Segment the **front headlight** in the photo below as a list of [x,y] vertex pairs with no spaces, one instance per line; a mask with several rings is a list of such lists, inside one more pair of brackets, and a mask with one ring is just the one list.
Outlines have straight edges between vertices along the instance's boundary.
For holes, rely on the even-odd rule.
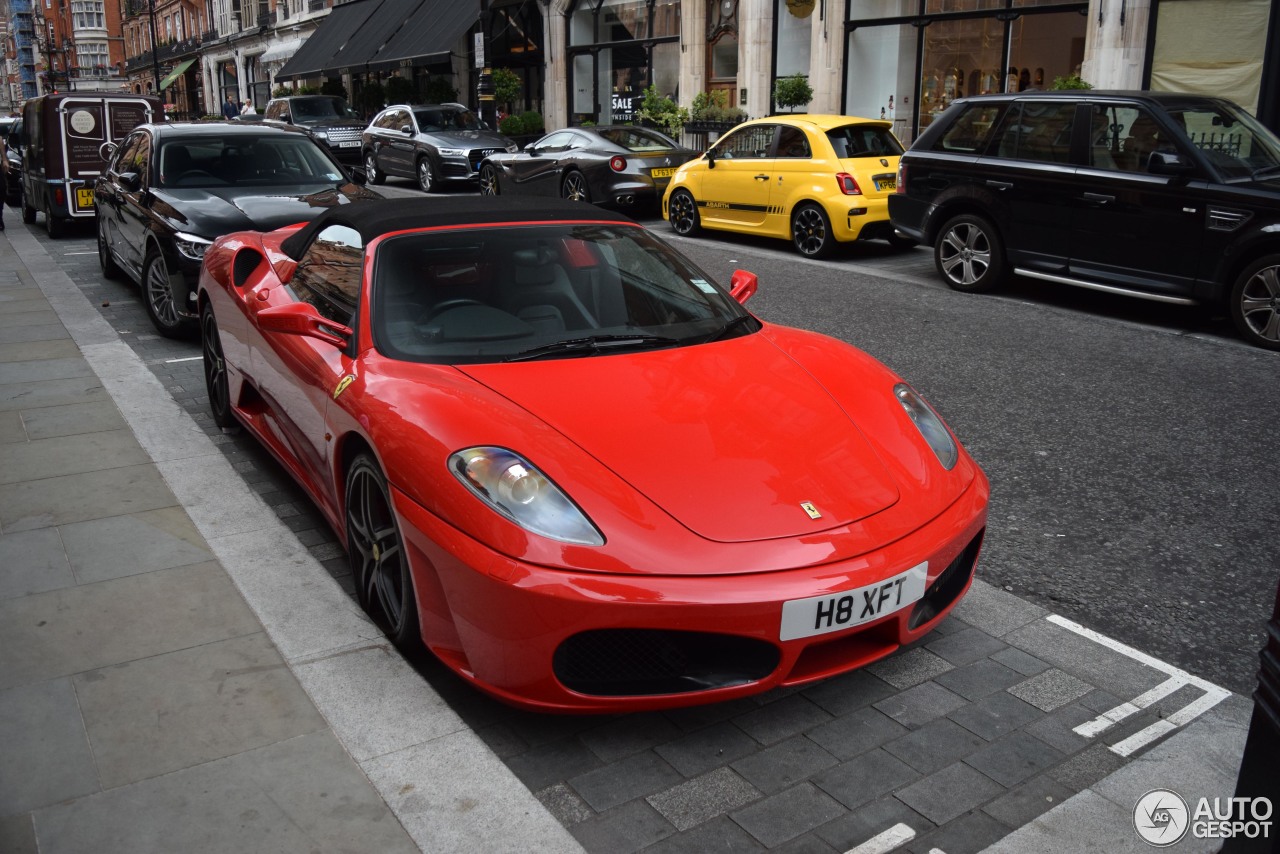
[[328,138],[328,132],[321,130],[313,130],[313,135],[316,139],[327,142]]
[[439,148],[438,153],[442,156],[466,156],[466,149],[460,148]]
[[940,418],[916,391],[905,383],[894,386],[894,394],[946,470],[953,468],[958,460],[958,447],[947,428]]
[[213,241],[188,233],[178,232],[174,235],[174,245],[184,257],[196,261],[201,261],[207,249]]
[[449,456],[448,465],[453,475],[476,496],[497,512],[528,531],[562,542],[589,545],[604,545],[604,538],[578,507],[548,478],[520,456],[509,450],[495,447],[475,447],[459,451]]
[[519,145],[514,142],[508,142],[505,147],[506,153],[518,153],[520,150]]

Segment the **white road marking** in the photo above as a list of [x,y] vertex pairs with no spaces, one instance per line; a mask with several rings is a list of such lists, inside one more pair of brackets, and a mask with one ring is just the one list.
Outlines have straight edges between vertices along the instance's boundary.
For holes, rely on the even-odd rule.
[[1156,722],[1108,748],[1115,754],[1126,757],[1172,731],[1186,725],[1230,696],[1231,692],[1113,639],[1096,632],[1058,615],[1050,614],[1046,619],[1086,638],[1166,674],[1171,678],[1131,701],[1119,705],[1073,729],[1078,734],[1090,739],[1119,722],[1187,685],[1197,688],[1204,692],[1202,696],[1162,720]]
[[846,854],[886,854],[896,848],[915,837],[916,833],[912,828],[904,823],[899,823],[849,850]]
[[166,364],[194,361],[200,361],[204,356],[196,356],[194,357],[188,357],[164,360]]

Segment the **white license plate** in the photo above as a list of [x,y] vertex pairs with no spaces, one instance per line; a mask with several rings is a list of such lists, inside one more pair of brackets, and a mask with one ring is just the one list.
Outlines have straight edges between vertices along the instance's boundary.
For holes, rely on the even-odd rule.
[[339,145],[340,148],[349,148],[358,147],[361,143],[357,140],[355,141],[350,141],[340,142]]
[[833,594],[783,602],[780,637],[783,641],[829,633],[870,622],[913,604],[923,597],[926,586],[928,563],[924,562],[882,582]]

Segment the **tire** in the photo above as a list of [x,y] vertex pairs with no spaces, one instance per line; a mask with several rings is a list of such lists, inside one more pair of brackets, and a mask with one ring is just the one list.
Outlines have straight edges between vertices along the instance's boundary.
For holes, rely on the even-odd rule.
[[358,601],[370,617],[396,646],[403,648],[416,647],[420,639],[418,613],[412,580],[385,478],[375,460],[365,452],[354,460],[347,473],[345,493],[345,510],[348,556]]
[[104,233],[104,224],[99,216],[96,220],[97,244],[98,258],[103,276],[109,279],[116,279],[121,277],[122,271],[111,254]]
[[1003,285],[1006,277],[1006,263],[1002,240],[994,225],[984,217],[973,214],[963,214],[948,220],[939,233],[934,246],[935,265],[939,274],[951,288],[958,291],[975,293],[992,291]]
[[364,161],[367,183],[375,185],[380,185],[384,184],[386,177],[377,166],[376,156],[371,149],[365,152]]
[[229,394],[228,377],[218,327],[211,305],[207,303],[202,307],[200,319],[203,365],[207,391],[213,420],[216,426],[229,433],[238,432],[239,425],[232,411]]
[[423,193],[431,193],[436,189],[439,182],[437,181],[434,169],[428,157],[422,156],[418,158],[415,171],[419,188]]
[[167,267],[162,254],[154,248],[148,255],[144,263],[141,284],[141,295],[145,310],[155,329],[163,336],[169,338],[186,338],[190,331],[190,323],[178,315],[176,301],[169,278]]
[[673,231],[683,236],[693,237],[698,235],[702,230],[697,205],[691,193],[683,189],[673,192],[668,207],[668,218]]
[[562,198],[573,201],[580,201],[586,203],[591,203],[591,195],[586,178],[580,171],[570,170],[562,180],[561,191]]
[[1248,343],[1270,350],[1280,350],[1280,254],[1271,254],[1258,259],[1243,270],[1234,283],[1229,298],[1230,315],[1239,333]]
[[50,239],[59,239],[66,234],[68,224],[59,217],[55,216],[51,211],[46,211],[45,216],[45,221],[46,231]]
[[500,195],[500,188],[497,168],[491,164],[486,163],[481,168],[479,178],[479,190],[481,195],[495,196]]
[[37,213],[36,209],[29,204],[24,192],[21,197],[20,203],[22,208],[22,219],[24,223],[31,224],[35,224]]
[[822,207],[815,204],[809,203],[798,206],[791,216],[791,228],[793,245],[801,254],[811,258],[824,258],[830,256],[834,249],[836,243],[829,218]]

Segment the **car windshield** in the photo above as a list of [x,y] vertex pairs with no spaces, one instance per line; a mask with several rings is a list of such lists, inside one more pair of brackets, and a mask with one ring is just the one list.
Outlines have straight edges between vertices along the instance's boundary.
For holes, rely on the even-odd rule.
[[292,121],[296,123],[334,119],[356,118],[356,114],[347,104],[344,99],[337,97],[296,98],[290,102],[290,110]]
[[832,145],[837,157],[842,159],[851,158],[897,156],[902,154],[903,148],[887,127],[872,125],[847,125],[829,130],[826,134]]
[[1186,133],[1190,143],[1201,151],[1203,155],[1227,180],[1274,176],[1280,172],[1280,140],[1246,111],[1224,104],[1208,104],[1181,108],[1172,108],[1167,112]]
[[467,110],[440,108],[414,110],[414,115],[420,131],[425,133],[462,130],[471,131],[482,130],[483,126],[478,117],[472,112]]
[[619,224],[554,224],[423,231],[387,238],[378,245],[373,268],[371,320],[375,347],[386,356],[409,361],[451,364],[594,356],[683,346],[754,332],[759,325],[742,307],[703,273],[643,228]]
[[269,135],[238,135],[231,137],[208,137],[165,141],[159,150],[158,186],[169,188],[209,188],[229,186],[281,186],[311,184],[334,185],[345,180],[339,168],[311,139],[299,133],[281,133]]
[[664,135],[642,128],[611,128],[598,131],[599,135],[608,141],[633,152],[670,151],[678,146],[674,141]]

